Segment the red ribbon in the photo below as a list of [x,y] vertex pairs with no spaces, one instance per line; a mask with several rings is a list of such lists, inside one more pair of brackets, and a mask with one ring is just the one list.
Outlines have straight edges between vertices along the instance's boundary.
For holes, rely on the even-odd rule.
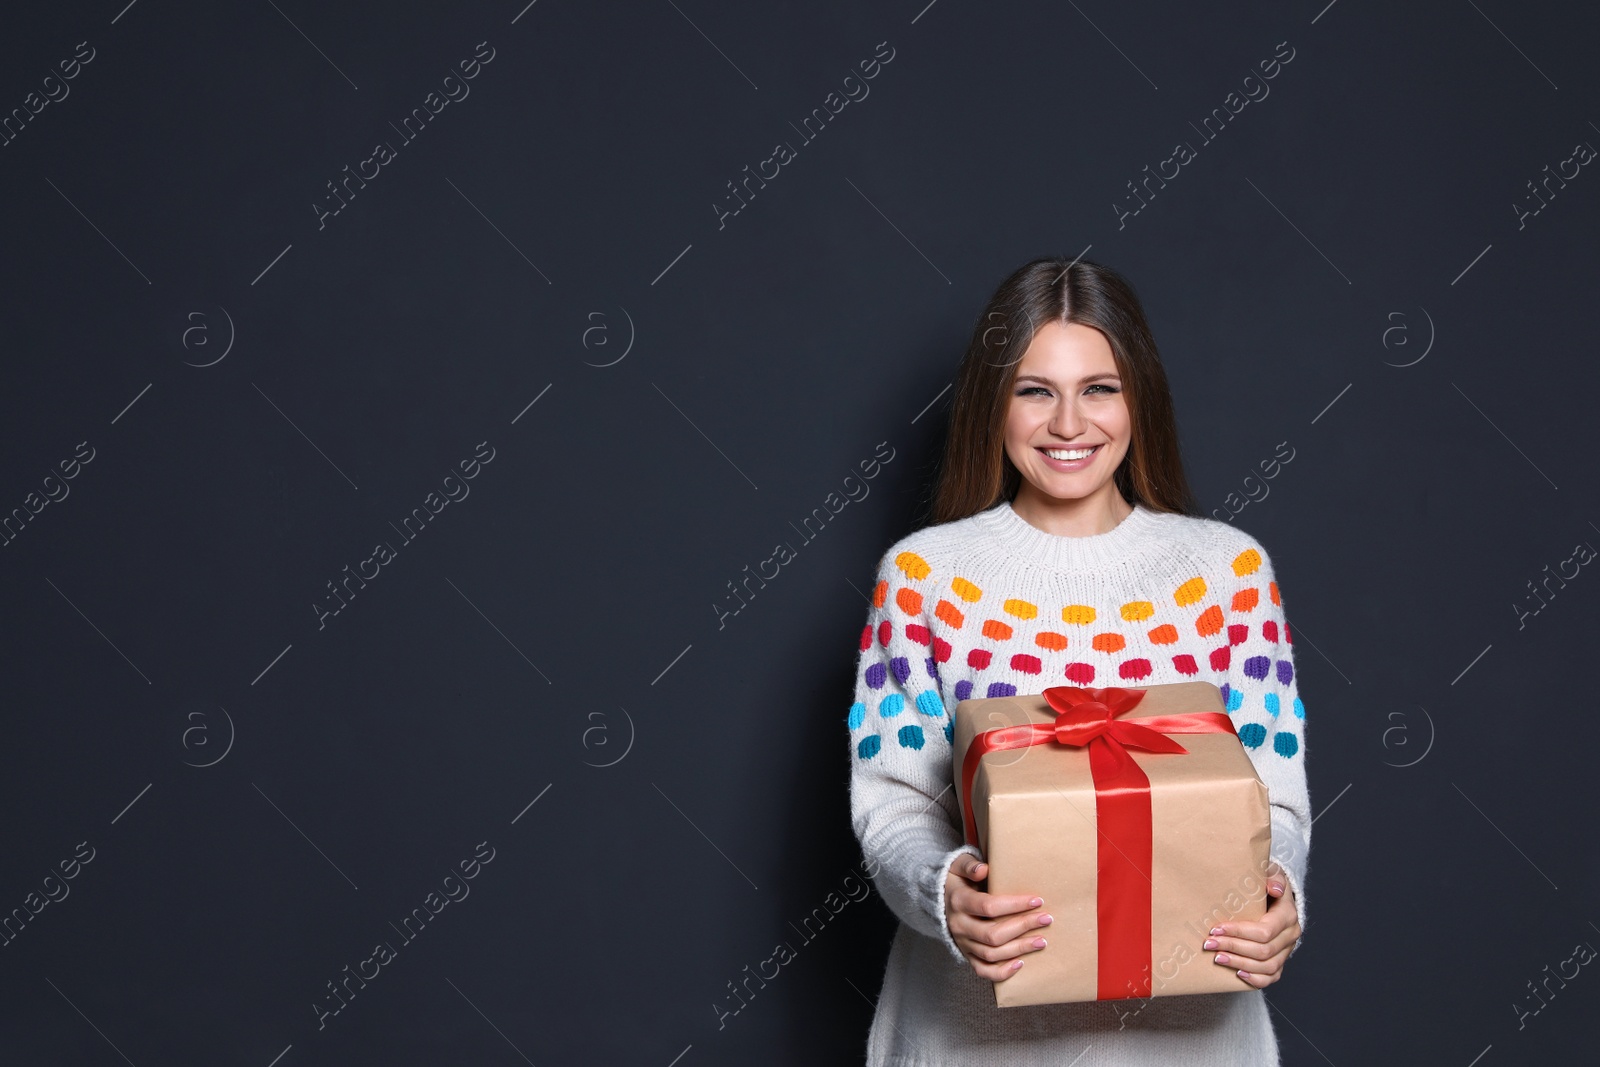
[[962,794],[966,843],[979,845],[972,803],[972,787],[980,758],[991,752],[1053,742],[1087,749],[1095,792],[1097,828],[1098,1000],[1151,995],[1152,825],[1149,779],[1126,749],[1183,754],[1188,751],[1165,734],[1236,732],[1226,713],[1205,712],[1143,717],[1136,722],[1118,719],[1143,699],[1146,689],[1057,687],[1043,689],[1043,696],[1056,713],[1055,723],[1032,723],[983,731],[974,737],[965,754],[962,775]]

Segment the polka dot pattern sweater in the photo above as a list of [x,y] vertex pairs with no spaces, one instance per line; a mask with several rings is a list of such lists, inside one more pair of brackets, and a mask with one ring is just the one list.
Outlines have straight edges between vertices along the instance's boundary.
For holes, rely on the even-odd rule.
[[1271,561],[1262,545],[1229,523],[1135,508],[1113,531],[1084,537],[1059,536],[1033,527],[1004,502],[976,515],[916,531],[889,548],[880,563],[860,644],[853,700],[848,711],[851,819],[865,856],[879,867],[874,883],[900,922],[868,1044],[868,1066],[934,1067],[981,1062],[998,1066],[1068,1063],[1092,1044],[1094,1064],[1276,1064],[1276,1043],[1261,991],[997,1009],[990,982],[974,972],[949,935],[944,915],[945,873],[957,853],[982,854],[964,842],[952,780],[953,709],[961,699],[1038,693],[1050,685],[1135,687],[1201,679],[1218,684],[1237,733],[1270,795],[1272,853],[1293,888],[1303,930],[1310,819],[1305,763],[1305,706],[1298,692],[1292,637]]

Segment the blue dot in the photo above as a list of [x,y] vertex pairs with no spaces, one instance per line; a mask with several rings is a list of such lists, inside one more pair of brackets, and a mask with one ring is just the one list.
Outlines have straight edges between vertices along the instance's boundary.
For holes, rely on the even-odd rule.
[[1276,753],[1286,758],[1294,756],[1298,750],[1298,739],[1291,733],[1281,731],[1274,734],[1274,747]]
[[903,748],[921,749],[924,744],[924,736],[921,727],[916,725],[908,725],[901,728],[898,733],[898,741]]
[[944,727],[944,733],[947,743],[953,743],[953,721],[947,721]]
[[1226,697],[1226,710],[1230,713],[1238,710],[1243,704],[1243,691],[1229,688]]
[[931,717],[942,717],[945,713],[944,705],[938,693],[932,690],[921,692],[916,699],[916,706],[922,713]]
[[851,730],[861,727],[867,710],[865,703],[859,701],[852,704],[849,711],[848,720],[848,725]]
[[1264,725],[1256,723],[1250,723],[1238,729],[1238,735],[1241,742],[1246,748],[1258,748],[1265,742],[1266,732]]
[[1302,700],[1297,696],[1293,702],[1292,709],[1295,716],[1302,719],[1305,719],[1305,707]]
[[879,712],[882,717],[887,718],[897,716],[904,708],[904,697],[898,693],[891,693],[883,698],[879,705]]
[[859,741],[857,749],[858,754],[861,759],[872,759],[881,749],[881,739],[879,735],[873,734]]
[[1276,693],[1267,693],[1264,699],[1264,702],[1267,710],[1271,716],[1276,717],[1280,714],[1280,706],[1279,695]]

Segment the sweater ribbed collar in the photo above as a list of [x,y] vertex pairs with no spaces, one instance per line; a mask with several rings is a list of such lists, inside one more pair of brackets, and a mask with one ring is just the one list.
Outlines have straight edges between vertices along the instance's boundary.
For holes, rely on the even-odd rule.
[[1121,561],[1160,540],[1163,526],[1160,514],[1140,504],[1135,504],[1132,511],[1112,530],[1099,534],[1083,536],[1058,535],[1039,529],[1017,514],[1010,501],[1005,501],[975,516],[981,528],[1014,554],[1045,564],[1065,569],[1095,569]]

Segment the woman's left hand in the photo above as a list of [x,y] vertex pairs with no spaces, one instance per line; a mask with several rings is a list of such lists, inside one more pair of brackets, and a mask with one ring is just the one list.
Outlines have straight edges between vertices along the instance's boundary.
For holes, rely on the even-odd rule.
[[1262,920],[1254,922],[1223,922],[1211,930],[1211,936],[1202,943],[1205,950],[1219,950],[1214,960],[1217,964],[1234,968],[1242,981],[1255,988],[1263,988],[1280,979],[1284,962],[1301,933],[1294,896],[1280,867],[1272,862],[1268,871],[1269,906]]

